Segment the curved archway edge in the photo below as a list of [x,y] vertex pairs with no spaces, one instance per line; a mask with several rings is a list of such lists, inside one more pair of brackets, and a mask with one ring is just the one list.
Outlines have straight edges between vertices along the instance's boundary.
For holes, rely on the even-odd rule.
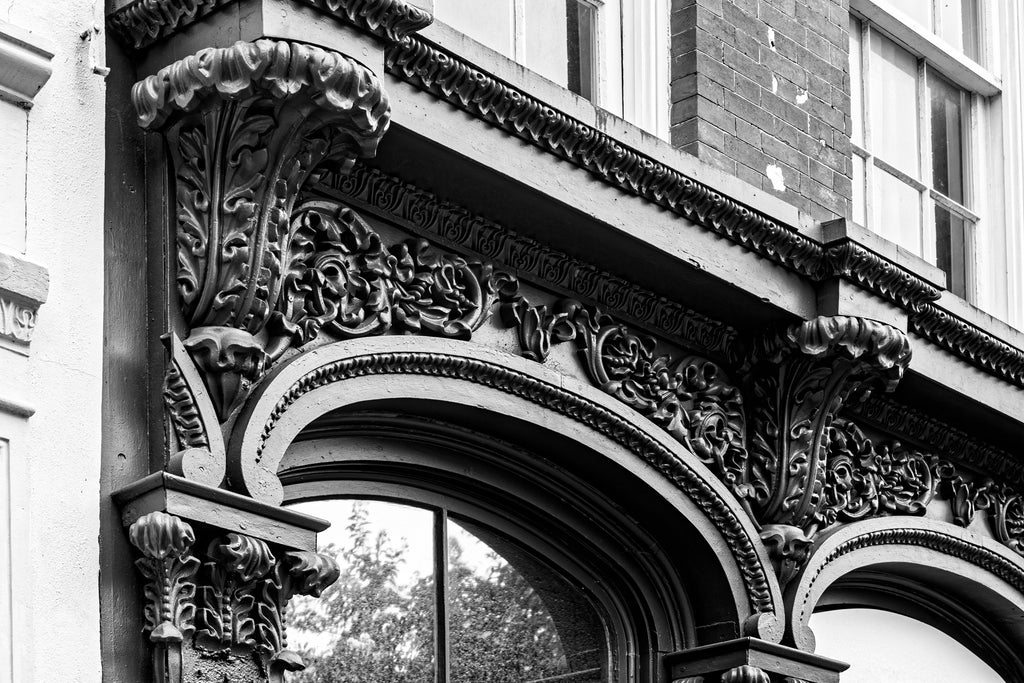
[[[822,538],[817,544],[799,578],[786,591],[786,640],[799,649],[810,652],[815,650],[814,635],[809,626],[810,617],[828,589],[852,573],[879,568],[898,568],[902,574],[919,579],[924,585],[937,584],[940,576],[971,593],[977,601],[1001,607],[991,613],[1024,613],[1024,569],[1020,557],[998,542],[949,523],[924,518],[882,517],[849,524]],[[993,630],[1010,636],[1016,646],[1024,644],[1024,628],[1013,634],[994,624]]]
[[[352,340],[326,345],[295,357],[277,367],[250,398],[239,417],[228,447],[228,475],[234,486],[261,502],[279,505],[284,493],[277,471],[289,446],[302,429],[318,417],[355,401],[368,401],[367,391],[377,392],[381,398],[393,398],[405,390],[439,397],[448,394],[460,402],[470,395],[478,406],[498,414],[517,409],[553,424],[557,423],[584,438],[599,438],[631,454],[634,463],[659,474],[661,491],[679,491],[698,514],[689,521],[703,528],[704,536],[715,537],[732,561],[722,563],[725,570],[734,574],[748,605],[742,633],[778,643],[783,635],[782,595],[755,527],[725,487],[694,455],[642,418],[598,390],[539,364],[473,343],[434,338],[392,336]],[[363,382],[359,394],[350,391],[361,377],[394,377],[394,382]]]

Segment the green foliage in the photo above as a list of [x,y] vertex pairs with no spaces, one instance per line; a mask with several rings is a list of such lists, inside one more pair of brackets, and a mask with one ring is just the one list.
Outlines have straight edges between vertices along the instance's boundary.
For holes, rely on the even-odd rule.
[[[384,530],[375,533],[365,505],[354,505],[346,527],[348,541],[344,547],[329,547],[326,551],[337,555],[342,569],[341,578],[318,599],[296,600],[289,628],[298,641],[311,644],[303,656],[309,666],[305,671],[290,676],[291,683],[434,683],[435,593],[433,576],[414,575],[403,582],[401,571],[407,546],[395,543]],[[569,672],[555,626],[540,596],[510,564],[491,551],[484,566],[471,566],[457,539],[449,538],[449,623],[452,683],[523,683]]]

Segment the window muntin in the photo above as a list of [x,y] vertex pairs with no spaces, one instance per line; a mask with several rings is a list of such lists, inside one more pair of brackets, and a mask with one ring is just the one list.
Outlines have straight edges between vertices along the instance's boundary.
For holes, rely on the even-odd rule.
[[970,122],[978,97],[958,88],[936,71],[926,60],[917,57],[867,22],[851,16],[851,91],[854,204],[854,219],[863,218],[871,229],[940,267],[947,275],[947,289],[964,298],[973,299],[973,241],[979,218],[971,209],[970,158]]
[[596,683],[607,680],[607,635],[592,604],[581,591],[522,546],[496,531],[448,513],[444,508],[425,508],[373,500],[331,499],[297,504],[297,509],[332,521],[332,527],[320,537],[321,551],[335,555],[341,568],[341,579],[318,599],[296,599],[292,614],[291,637],[311,666],[289,680],[298,683],[357,679],[369,683],[476,683],[482,679],[496,683],[541,683],[550,680]]

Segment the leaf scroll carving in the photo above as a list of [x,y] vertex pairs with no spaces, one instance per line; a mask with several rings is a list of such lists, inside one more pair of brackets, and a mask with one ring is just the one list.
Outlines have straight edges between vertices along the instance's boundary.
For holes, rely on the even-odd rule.
[[525,297],[505,291],[502,295],[506,299],[501,308],[503,324],[516,327],[523,356],[544,362],[553,344],[575,341],[588,375],[596,386],[656,423],[689,449],[731,486],[738,485],[745,467],[746,451],[744,443],[746,430],[742,395],[718,364],[694,355],[675,357],[658,353],[655,339],[617,323],[598,309],[570,299],[559,300],[553,307],[531,305]]
[[146,627],[152,642],[181,642],[194,631],[196,585],[194,580],[200,561],[192,555],[191,548],[196,539],[191,526],[177,517],[161,512],[152,512],[136,520],[129,529],[130,542],[144,555],[135,564],[146,580],[144,588],[146,600],[145,615]]

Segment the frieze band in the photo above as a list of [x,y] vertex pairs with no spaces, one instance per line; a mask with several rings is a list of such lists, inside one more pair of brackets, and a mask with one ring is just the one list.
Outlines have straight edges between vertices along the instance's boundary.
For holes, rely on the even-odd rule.
[[[141,49],[177,32],[215,12],[236,3],[240,0],[137,0],[114,12],[108,19],[112,31],[129,47]],[[305,4],[388,40],[399,41],[409,34],[425,27],[432,22],[432,15],[402,0],[299,0]]]

